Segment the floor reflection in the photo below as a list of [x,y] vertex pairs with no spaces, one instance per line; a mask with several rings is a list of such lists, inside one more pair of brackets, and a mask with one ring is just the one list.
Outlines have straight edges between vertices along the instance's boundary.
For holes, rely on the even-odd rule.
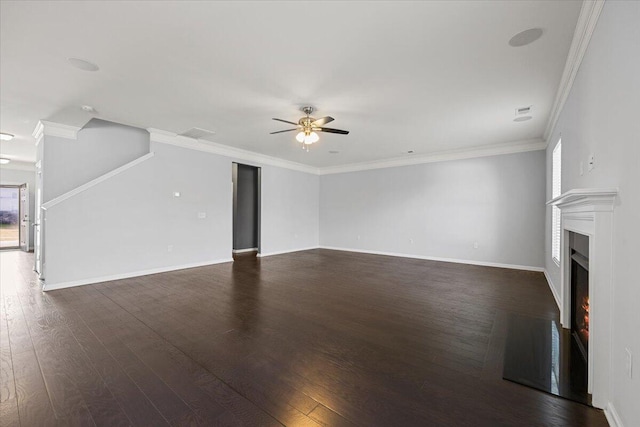
[[587,391],[587,364],[569,331],[560,327],[555,321],[515,315],[509,317],[509,326],[505,349],[503,378],[527,386],[584,404],[590,405],[590,397]]
[[231,310],[233,318],[233,328],[241,332],[249,334],[253,334],[260,319],[260,259],[253,254],[246,255],[235,255],[232,270],[232,287]]

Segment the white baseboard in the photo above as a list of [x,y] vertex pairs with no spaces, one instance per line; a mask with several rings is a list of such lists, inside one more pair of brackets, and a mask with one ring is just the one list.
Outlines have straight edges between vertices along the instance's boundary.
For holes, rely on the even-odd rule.
[[437,257],[398,253],[347,248],[327,246],[320,246],[321,249],[352,252],[379,255],[417,259],[464,264],[483,266],[503,268],[521,270],[540,272],[544,272],[544,268],[538,267],[499,263],[480,261],[458,259]]
[[92,284],[124,279],[155,274],[192,268],[224,263],[234,261],[230,258],[228,259],[222,259],[197,263],[188,264],[138,271],[113,275],[84,279],[73,281],[49,284],[45,280],[42,285],[42,290],[47,291]]
[[246,248],[248,249],[244,249],[232,250],[232,253],[237,254],[252,252],[257,252],[258,250],[258,248]]
[[320,247],[316,246],[301,248],[273,252],[263,253],[258,253],[257,257],[264,257],[283,254],[295,252],[305,251],[308,250],[317,249]]
[[604,409],[604,413],[606,418],[608,422],[611,427],[624,427],[624,426],[612,402],[609,402]]
[[561,300],[549,275],[546,269],[544,269],[544,274],[547,281],[550,289],[557,305],[559,310],[561,311],[562,310],[561,305]]

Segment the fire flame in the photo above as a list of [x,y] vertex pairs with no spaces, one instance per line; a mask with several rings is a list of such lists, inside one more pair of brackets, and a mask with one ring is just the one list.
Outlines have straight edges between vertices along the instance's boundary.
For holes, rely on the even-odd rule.
[[589,298],[588,296],[583,298],[582,302],[581,307],[584,312],[584,315],[579,329],[582,334],[588,339],[589,337]]

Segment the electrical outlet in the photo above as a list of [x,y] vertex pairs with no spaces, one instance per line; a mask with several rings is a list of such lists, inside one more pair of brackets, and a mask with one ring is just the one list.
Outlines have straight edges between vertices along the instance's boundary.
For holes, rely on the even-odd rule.
[[410,238],[409,241],[412,245],[414,242],[413,238]]
[[626,358],[625,366],[627,375],[630,379],[632,379],[633,369],[633,356],[630,349],[629,348],[625,348]]
[[479,248],[479,244],[478,242],[474,242],[473,247],[474,249],[478,249]]
[[167,251],[170,252],[174,251],[173,250],[173,245],[168,245],[167,247]]
[[197,216],[199,220],[200,219],[205,219],[206,217],[206,212],[198,212]]
[[359,235],[357,235],[357,240],[360,240],[361,236]]

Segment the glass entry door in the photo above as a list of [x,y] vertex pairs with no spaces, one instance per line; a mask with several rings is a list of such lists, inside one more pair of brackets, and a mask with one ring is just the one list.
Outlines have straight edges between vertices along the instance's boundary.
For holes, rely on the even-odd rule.
[[20,186],[0,186],[0,249],[20,248]]

